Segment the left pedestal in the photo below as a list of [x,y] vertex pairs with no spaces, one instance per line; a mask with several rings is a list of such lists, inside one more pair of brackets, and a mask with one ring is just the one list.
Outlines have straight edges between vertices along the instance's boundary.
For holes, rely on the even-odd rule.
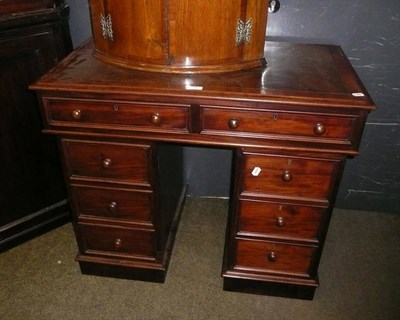
[[70,193],[73,212],[73,223],[79,247],[79,253],[76,259],[80,265],[82,273],[103,276],[160,282],[164,282],[170,259],[185,193],[182,187],[182,167],[178,164],[183,161],[178,149],[153,143],[132,139],[125,140],[106,139],[102,140],[61,138],[61,143],[64,161],[66,178]]

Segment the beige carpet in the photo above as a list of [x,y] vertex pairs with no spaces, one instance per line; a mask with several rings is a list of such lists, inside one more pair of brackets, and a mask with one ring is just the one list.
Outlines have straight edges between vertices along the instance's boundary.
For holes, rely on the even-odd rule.
[[298,300],[223,291],[220,275],[228,201],[220,199],[187,198],[168,275],[164,284],[105,278],[81,275],[77,264],[74,260],[77,250],[71,224],[66,225],[0,255],[0,320],[98,319],[261,319],[265,320],[284,319],[317,319],[392,320],[400,318],[400,215],[340,210],[334,212],[319,270],[320,284],[313,301]]

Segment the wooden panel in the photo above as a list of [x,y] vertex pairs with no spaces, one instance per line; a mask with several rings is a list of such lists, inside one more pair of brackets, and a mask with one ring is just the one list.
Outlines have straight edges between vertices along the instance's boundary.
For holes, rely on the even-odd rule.
[[319,199],[329,199],[332,188],[336,178],[335,174],[338,168],[339,161],[327,159],[304,158],[258,154],[245,154],[244,165],[244,173],[242,189],[242,193],[259,193],[271,195],[278,195],[297,198],[301,197]]
[[101,181],[134,184],[149,184],[149,145],[138,145],[119,143],[107,143],[71,140],[63,140],[63,145],[68,169],[68,175],[73,179],[88,179],[93,178]]
[[76,202],[77,214],[81,216],[90,216],[115,219],[116,220],[128,221],[151,222],[152,218],[152,204],[153,196],[152,192],[148,191],[131,190],[94,187],[86,186],[72,186],[73,197]]
[[251,19],[252,23],[251,38],[250,42],[243,46],[243,59],[245,60],[254,59],[254,57],[261,57],[260,53],[261,54],[264,50],[265,41],[266,35],[266,29],[268,14],[268,9],[269,1],[259,1],[247,0],[246,16],[245,20],[248,21]]
[[260,272],[272,272],[292,274],[296,274],[306,276],[310,274],[313,259],[316,252],[316,247],[308,246],[299,246],[270,242],[243,240],[236,240],[236,254],[235,269],[256,270]]
[[83,242],[83,249],[85,253],[90,254],[114,256],[121,256],[130,257],[139,255],[140,256],[144,256],[155,257],[156,252],[154,231],[116,227],[95,225],[79,224],[78,226],[81,233],[81,238]]
[[158,130],[173,130],[188,131],[188,114],[189,106],[185,105],[173,105],[141,104],[114,102],[69,100],[71,101],[55,100],[46,100],[45,105],[46,113],[49,123],[56,125],[76,125],[101,127],[105,125],[110,126],[120,125],[130,127],[125,129],[147,130],[145,129]]
[[[93,35],[96,49],[109,58],[120,61],[123,64],[133,60],[139,64],[142,63],[167,64],[167,35],[165,15],[164,0],[155,0],[149,1],[135,0],[134,3],[130,0],[109,1],[95,0],[89,0],[90,6]],[[110,14],[113,32],[113,40],[103,36],[101,21],[101,16],[106,17]]]
[[324,218],[326,209],[323,208],[272,202],[245,200],[241,199],[239,205],[239,212],[238,233],[242,235],[264,235],[303,239],[308,240],[312,239],[317,241],[321,220]]
[[50,30],[41,30],[42,34],[32,34],[12,39],[0,39],[0,68],[1,72],[0,81],[1,88],[0,93],[0,137],[0,146],[1,162],[0,171],[2,183],[2,190],[0,198],[0,205],[4,214],[0,214],[0,227],[4,225],[38,211],[62,200],[66,197],[61,179],[62,175],[55,140],[41,134],[41,120],[35,96],[27,90],[27,86],[53,65],[56,54],[54,44],[50,35]]
[[173,59],[172,63],[189,67],[204,64],[220,64],[238,61],[241,57],[240,46],[237,46],[235,41],[237,24],[238,19],[241,18],[241,0],[197,1],[194,6],[193,1],[170,0],[170,53]]

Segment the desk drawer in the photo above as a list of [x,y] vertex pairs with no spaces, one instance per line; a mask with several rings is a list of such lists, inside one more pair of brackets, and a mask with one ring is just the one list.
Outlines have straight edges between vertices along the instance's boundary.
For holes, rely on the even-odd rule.
[[64,138],[63,145],[69,176],[75,179],[93,179],[108,182],[115,182],[133,184],[149,184],[149,163],[150,145],[138,145],[119,143],[108,143],[89,141],[68,140]]
[[286,244],[262,241],[256,241],[240,239],[236,241],[236,257],[235,268],[246,269],[252,269],[258,271],[286,273],[288,274],[309,275],[310,273],[316,251],[316,247],[308,246],[290,245]]
[[336,174],[340,161],[327,159],[303,158],[285,156],[257,154],[250,154],[246,153],[244,160],[244,169],[242,189],[242,193],[258,193],[288,197],[302,197],[316,199],[329,199],[331,191],[333,187]]
[[153,194],[151,191],[115,189],[116,188],[103,188],[87,186],[72,186],[71,188],[74,201],[75,202],[78,214],[84,216],[90,216],[108,218],[118,220],[137,222],[151,222],[152,218],[152,204]]
[[241,234],[258,234],[310,240],[317,240],[321,220],[325,217],[325,213],[326,209],[317,207],[296,205],[262,201],[246,200],[240,200],[239,207],[239,217],[238,232]]
[[130,126],[130,129],[157,130],[188,131],[188,123],[189,105],[163,105],[139,103],[127,103],[98,101],[62,100],[46,100],[45,105],[46,114],[49,123],[55,125],[94,126]]
[[154,231],[150,230],[116,227],[97,225],[79,224],[78,226],[80,231],[84,252],[88,254],[108,255],[112,256],[121,255],[136,255],[154,257],[156,253],[155,236]]
[[265,137],[274,135],[285,136],[289,139],[299,140],[299,138],[305,140],[337,140],[334,142],[348,144],[352,143],[354,133],[358,120],[358,116],[352,115],[325,115],[316,113],[310,114],[310,113],[275,111],[251,111],[210,107],[202,107],[202,133],[206,134],[239,135],[244,136]]

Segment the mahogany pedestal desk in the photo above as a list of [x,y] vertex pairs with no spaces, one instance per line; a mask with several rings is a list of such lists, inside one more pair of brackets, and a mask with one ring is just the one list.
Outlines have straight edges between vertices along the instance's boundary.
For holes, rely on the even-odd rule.
[[167,272],[184,197],[182,173],[182,145],[193,145],[233,149],[234,154],[230,203],[222,270],[225,290],[256,292],[308,299],[312,299],[318,283],[317,270],[336,194],[346,157],[356,155],[367,116],[374,105],[341,49],[337,46],[295,44],[266,42],[267,66],[220,74],[172,74],[135,71],[103,63],[93,57],[93,47],[89,40],[31,87],[37,91],[42,108],[46,133],[57,135],[73,214],[73,224],[79,249],[77,259],[84,274],[88,274],[163,282]]

